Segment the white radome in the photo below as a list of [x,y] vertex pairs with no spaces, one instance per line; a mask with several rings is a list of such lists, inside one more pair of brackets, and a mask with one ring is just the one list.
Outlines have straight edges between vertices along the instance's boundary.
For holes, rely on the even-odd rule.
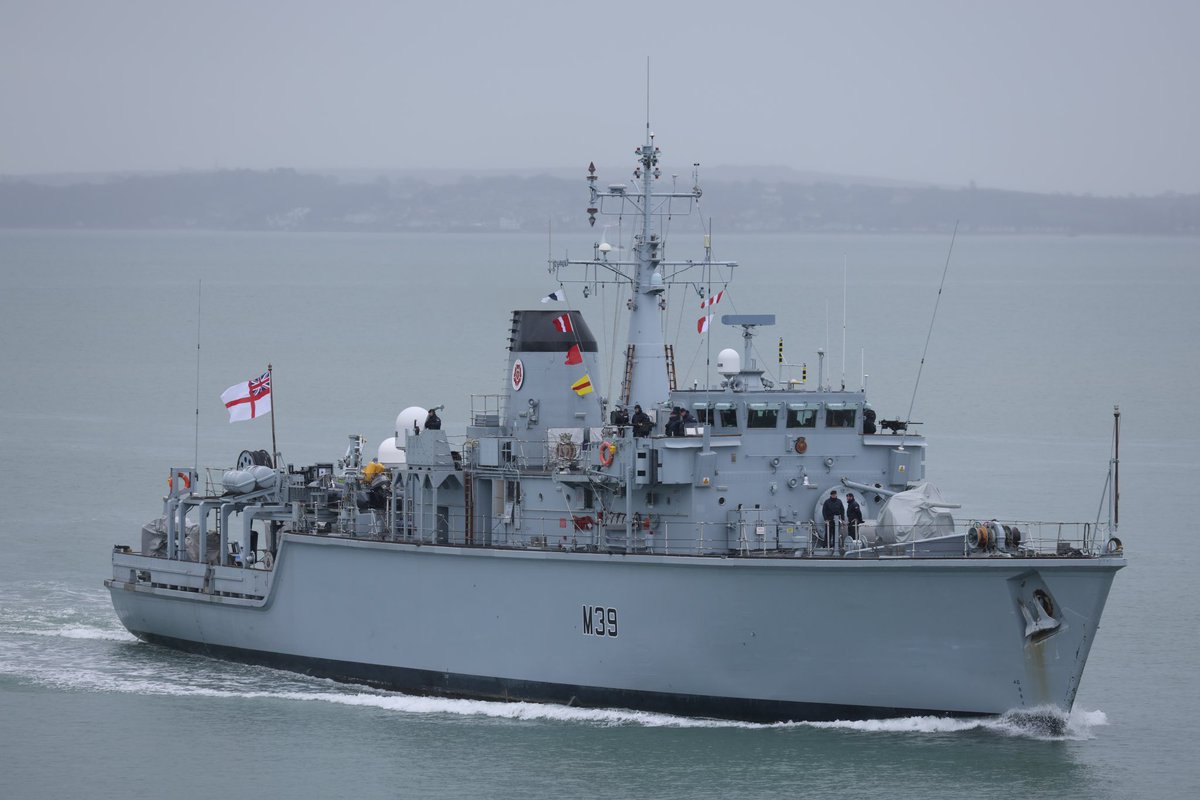
[[386,466],[397,466],[406,464],[406,453],[398,447],[396,437],[389,437],[380,443],[377,453],[377,460],[382,464]]
[[719,353],[717,359],[717,370],[719,374],[727,377],[738,374],[741,370],[740,355],[737,351],[731,348],[726,348]]
[[396,418],[396,445],[402,449],[407,440],[407,435],[413,431],[414,423],[422,429],[429,410],[419,406],[412,406],[404,409]]

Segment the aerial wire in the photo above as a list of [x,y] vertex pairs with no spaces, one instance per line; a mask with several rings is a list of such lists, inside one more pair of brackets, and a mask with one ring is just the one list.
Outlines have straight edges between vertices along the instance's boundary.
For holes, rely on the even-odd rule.
[[912,411],[914,406],[920,379],[923,370],[942,293],[949,266],[959,224],[956,220],[946,258],[943,273],[939,287],[923,352],[920,362],[908,411],[905,420],[905,431],[902,435],[899,447],[903,448],[904,438],[907,434],[907,427],[911,420]]

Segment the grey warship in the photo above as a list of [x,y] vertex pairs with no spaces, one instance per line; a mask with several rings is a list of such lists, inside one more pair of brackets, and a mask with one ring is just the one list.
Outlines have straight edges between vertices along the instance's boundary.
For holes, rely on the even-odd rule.
[[[506,327],[508,368],[500,391],[472,397],[464,435],[450,435],[425,408],[406,408],[374,455],[356,434],[343,455],[320,465],[285,464],[277,453],[245,450],[230,469],[172,468],[161,516],[142,528],[140,546],[115,545],[108,586],[118,618],[138,639],[196,653],[412,693],[613,707],[754,721],[859,719],[922,715],[987,715],[1072,707],[1115,573],[1126,564],[1116,527],[1114,484],[1107,522],[1069,524],[953,517],[956,507],[925,480],[926,440],[906,418],[878,418],[864,392],[826,384],[824,365],[771,375],[757,360],[754,338],[775,321],[771,315],[715,314],[736,262],[713,261],[707,236],[702,257],[668,260],[665,218],[693,208],[702,190],[663,184],[656,139],[647,127],[629,183],[600,186],[594,165],[588,169],[589,219],[615,213],[637,220],[628,254],[598,241],[590,259],[549,261],[560,289],[538,307],[513,311]],[[742,337],[742,347],[715,354],[715,375],[690,387],[677,386],[673,350],[663,335],[666,286],[687,285],[701,306],[698,333],[726,324]],[[628,325],[619,386],[599,387],[600,348],[580,309],[561,304],[570,293],[587,297],[601,281],[620,286]],[[833,494],[858,496],[862,521],[838,511]]]

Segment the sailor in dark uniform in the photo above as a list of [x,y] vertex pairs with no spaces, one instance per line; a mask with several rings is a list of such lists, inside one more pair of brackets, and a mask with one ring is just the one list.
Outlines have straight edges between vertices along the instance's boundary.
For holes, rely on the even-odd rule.
[[822,512],[825,523],[826,531],[825,544],[829,547],[836,547],[836,525],[835,520],[840,519],[844,525],[846,517],[844,505],[838,497],[836,490],[831,490],[830,494],[822,506]]
[[427,430],[439,430],[441,427],[441,422],[440,418],[437,414],[435,409],[431,409],[428,413],[424,427]]
[[654,424],[646,413],[645,413],[640,405],[635,405],[634,413],[631,420],[633,428],[633,432],[636,437],[645,437],[649,436]]
[[665,432],[668,437],[679,437],[684,435],[684,426],[682,420],[682,409],[677,406],[673,408],[665,428]]
[[846,514],[849,536],[857,540],[859,526],[864,520],[861,508],[852,493],[847,493]]

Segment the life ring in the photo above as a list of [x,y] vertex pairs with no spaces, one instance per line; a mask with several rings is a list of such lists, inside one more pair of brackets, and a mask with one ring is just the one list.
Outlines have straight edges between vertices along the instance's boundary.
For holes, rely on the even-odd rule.
[[807,450],[807,443],[805,437],[802,436],[797,438],[794,445],[794,449],[797,454],[804,454]]
[[177,477],[182,481],[184,489],[190,490],[191,486],[190,476],[186,472],[179,471],[169,476],[167,482],[170,489],[174,490],[174,482]]
[[607,468],[613,464],[617,448],[615,444],[609,441],[603,441],[599,449],[599,455],[600,463]]

